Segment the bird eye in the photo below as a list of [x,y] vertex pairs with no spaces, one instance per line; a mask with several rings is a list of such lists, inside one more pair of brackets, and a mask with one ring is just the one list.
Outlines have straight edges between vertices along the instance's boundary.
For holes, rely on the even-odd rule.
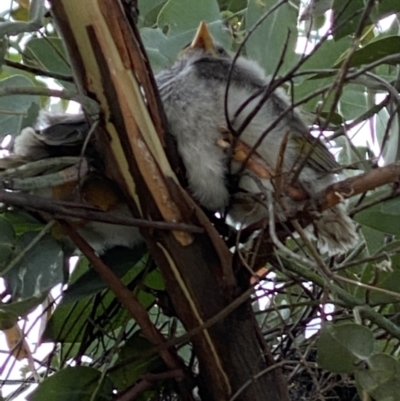
[[228,55],[227,51],[222,47],[221,46],[217,46],[216,49],[217,55],[220,56],[227,57]]

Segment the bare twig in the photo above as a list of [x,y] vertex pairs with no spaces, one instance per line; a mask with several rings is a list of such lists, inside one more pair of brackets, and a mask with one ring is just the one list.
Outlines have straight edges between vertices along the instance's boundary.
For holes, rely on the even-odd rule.
[[49,199],[34,195],[10,192],[0,190],[0,202],[10,205],[18,206],[26,209],[44,212],[51,214],[58,218],[62,217],[64,218],[68,217],[119,225],[140,227],[145,228],[151,228],[163,230],[177,230],[196,233],[201,233],[205,231],[200,227],[182,223],[173,223],[158,221],[152,221],[125,216],[118,216],[99,211],[93,211],[93,207],[89,209],[88,205],[73,202],[59,201]]
[[[147,310],[142,306],[130,290],[123,284],[115,273],[96,255],[94,251],[84,239],[78,234],[74,228],[65,221],[59,219],[59,223],[68,234],[72,240],[88,259],[101,277],[115,294],[117,298],[139,325],[144,335],[149,341],[155,345],[163,344],[167,341],[164,336],[157,329],[150,320]],[[182,361],[170,350],[161,349],[159,352],[167,366],[171,369],[179,369],[183,368]]]
[[23,64],[9,60],[5,59],[4,64],[8,66],[16,69],[34,74],[34,75],[43,76],[66,82],[68,82],[73,83],[74,81],[72,76],[54,72],[55,71],[46,71],[36,67]]

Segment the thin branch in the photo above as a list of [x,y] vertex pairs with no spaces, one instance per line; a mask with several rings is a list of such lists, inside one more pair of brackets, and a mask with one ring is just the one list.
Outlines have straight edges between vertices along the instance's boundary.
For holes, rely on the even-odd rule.
[[[149,341],[155,345],[162,344],[166,342],[165,338],[157,328],[153,324],[150,319],[147,311],[139,302],[130,290],[123,284],[115,273],[96,255],[94,251],[84,239],[78,234],[74,228],[65,221],[60,220],[58,221],[75,244],[89,260],[97,272],[115,294],[117,298],[135,320],[140,327],[144,335]],[[183,366],[182,362],[175,353],[170,350],[163,349],[159,351],[160,355],[166,364],[171,369],[181,369]]]
[[[331,289],[341,301],[345,304],[347,308],[358,308],[365,318],[369,319],[373,323],[398,339],[400,339],[400,328],[394,323],[365,303],[365,301],[352,295],[335,284],[331,284]],[[314,272],[308,267],[303,267],[294,263],[284,264],[284,268],[323,288],[325,287],[326,283],[325,278]]]
[[373,190],[381,186],[392,183],[398,182],[400,178],[400,161],[399,161],[384,167],[377,168],[363,174],[340,181],[329,186],[317,199],[320,210],[324,210],[329,209],[346,199],[368,191]]
[[82,95],[76,92],[67,90],[58,90],[40,87],[5,87],[0,89],[0,97],[6,96],[17,95],[34,95],[41,96],[56,97],[67,100],[73,100],[81,104],[88,113],[93,116],[97,116],[99,112],[99,106],[97,102],[90,98]]
[[26,209],[40,211],[54,215],[55,218],[63,218],[70,217],[93,221],[97,221],[112,224],[145,228],[152,228],[162,230],[176,230],[195,233],[204,233],[203,228],[192,225],[181,223],[174,223],[159,221],[150,221],[142,219],[138,219],[127,216],[118,216],[100,211],[93,211],[93,207],[88,210],[88,205],[73,202],[59,201],[49,199],[34,195],[4,191],[0,191],[0,202],[10,205],[18,206]]
[[66,82],[74,83],[74,80],[72,76],[67,75],[51,71],[46,71],[36,67],[23,64],[9,60],[5,59],[4,64],[12,68],[31,73],[35,75],[47,77]]

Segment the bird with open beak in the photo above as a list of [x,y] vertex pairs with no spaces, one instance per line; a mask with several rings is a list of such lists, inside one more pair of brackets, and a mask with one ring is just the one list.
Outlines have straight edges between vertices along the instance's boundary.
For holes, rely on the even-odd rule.
[[[330,171],[337,170],[339,166],[323,142],[313,137],[298,111],[290,107],[290,102],[282,89],[269,90],[270,80],[258,64],[243,57],[238,57],[234,64],[228,52],[214,41],[204,21],[200,26],[192,43],[180,53],[178,59],[172,66],[156,76],[157,83],[166,114],[170,133],[176,138],[179,153],[184,163],[191,192],[201,205],[211,210],[221,210],[229,206],[231,219],[245,226],[268,216],[266,200],[266,191],[276,194],[277,176],[289,176],[311,198],[336,180],[336,176]],[[311,237],[316,238],[319,249],[332,255],[344,252],[354,247],[358,240],[355,224],[346,213],[344,205],[340,204],[315,216],[312,227],[307,230]],[[249,149],[256,145],[255,151],[276,173],[273,180],[255,176],[241,167],[223,146],[219,146],[224,137],[228,126],[235,141],[239,138]],[[299,207],[293,199],[282,195],[275,203],[275,210],[281,220],[288,210]],[[229,190],[228,175],[238,175],[239,185],[231,194]],[[243,202],[243,192],[249,195],[247,201]],[[225,96],[227,96],[227,105],[225,110]],[[261,99],[267,93],[266,100]],[[249,124],[243,124],[248,118]]]
[[[193,42],[180,53],[175,63],[155,76],[167,118],[169,132],[175,137],[179,153],[185,166],[190,192],[201,206],[211,211],[227,210],[232,221],[236,224],[247,225],[268,217],[265,194],[273,194],[275,198],[275,211],[279,219],[284,220],[288,210],[299,208],[295,200],[276,189],[281,177],[288,176],[300,186],[310,198],[337,180],[331,171],[338,168],[336,161],[322,142],[312,136],[297,110],[290,108],[290,103],[282,89],[269,90],[270,81],[257,63],[240,57],[234,63],[226,50],[214,42],[205,23],[201,23]],[[3,162],[13,163],[17,160],[32,161],[66,154],[79,156],[89,129],[82,115],[72,117],[44,113],[45,127],[33,129],[27,126],[16,139],[13,156]],[[354,223],[346,213],[344,205],[340,204],[315,216],[312,226],[309,230],[310,236],[315,237],[321,251],[336,254],[352,248],[358,241]],[[137,228],[115,226],[104,223],[87,222],[78,229],[94,248],[100,252],[115,245],[133,246],[142,240]],[[85,198],[89,203],[105,199],[99,208],[121,215],[130,214],[127,207],[109,183],[99,187],[97,178],[101,171],[91,165],[90,173],[83,187],[88,189]],[[243,170],[235,154],[238,140],[249,149],[258,144],[252,156],[260,159],[276,173],[268,177],[254,173],[255,169],[249,169],[250,160]],[[81,200],[82,183],[76,183],[74,190]],[[233,187],[227,177],[234,177],[239,184]],[[96,196],[89,196],[95,187]],[[261,101],[264,94],[268,94],[265,101]],[[227,111],[224,101],[227,95]]]

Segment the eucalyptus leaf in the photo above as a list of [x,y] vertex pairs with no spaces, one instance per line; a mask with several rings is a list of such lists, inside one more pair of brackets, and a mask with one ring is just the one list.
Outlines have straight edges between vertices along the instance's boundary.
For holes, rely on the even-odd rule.
[[122,367],[109,374],[118,389],[124,389],[128,387],[139,380],[140,377],[153,372],[164,367],[164,363],[157,353],[148,358],[143,358],[142,355],[147,351],[155,347],[154,345],[146,339],[140,331],[136,331],[121,349],[117,363]]
[[[64,278],[63,269],[63,253],[58,243],[49,235],[45,235],[30,249],[23,256],[4,277],[7,286],[10,290],[14,300],[21,300],[33,297],[39,297],[48,291],[56,285],[62,282]],[[25,248],[36,238],[37,233],[33,232],[29,232],[22,235],[18,240],[16,249],[14,254],[15,256],[22,252],[25,252]]]
[[[143,245],[139,245],[133,249],[129,249],[121,247],[117,247],[108,252],[103,258],[104,261],[118,277],[122,277],[130,270],[132,280],[144,270],[146,261],[140,261],[144,256],[145,252],[147,252],[147,247]],[[63,299],[62,303],[74,302],[86,297],[93,295],[107,288],[106,284],[94,269],[89,269],[74,282],[72,283],[64,293]],[[131,274],[135,272],[135,276]]]
[[400,365],[398,361],[389,355],[380,353],[382,354],[376,354],[369,358],[368,364],[369,370],[359,368],[355,373],[355,377],[358,385],[375,399],[380,400],[398,400],[400,396]]
[[179,0],[168,0],[161,10],[158,16],[157,23],[159,29],[166,33],[167,41],[163,50],[163,54],[173,60],[175,60],[180,50],[191,42],[201,21],[207,22],[209,30],[213,36],[219,43],[227,48],[230,48],[230,36],[227,32],[221,19],[217,0],[186,0],[183,2]]
[[[398,56],[400,45],[400,36],[390,36],[375,40],[372,42],[367,44],[355,52],[352,56],[349,63],[349,67],[355,67],[360,66],[366,64],[372,63],[383,58],[387,56],[397,54]],[[345,56],[341,60],[340,59],[334,67],[340,68],[345,58]],[[400,55],[397,61],[393,60],[391,64],[397,64],[400,59]]]
[[[80,270],[77,274],[73,273],[71,279],[75,285],[71,286],[74,290],[66,294],[66,299],[59,304],[50,319],[43,335],[43,341],[49,342],[74,343],[82,341],[86,330],[92,331],[97,328],[95,322],[105,322],[101,330],[105,332],[111,332],[120,328],[131,317],[116,299],[115,294],[110,290],[99,293],[99,281],[103,290],[108,287],[100,280],[96,272],[89,274],[92,270],[88,270],[83,260],[76,268]],[[141,261],[135,265],[133,259],[125,258],[121,255],[115,256],[121,253],[121,247],[103,257],[105,263],[112,265],[111,260],[115,259],[115,268],[120,269],[119,274],[125,271],[120,280],[132,291],[139,302],[145,309],[154,304],[155,299],[154,295],[142,290],[141,285],[143,279],[142,273],[146,271]],[[85,296],[84,292],[86,288],[92,292],[94,288],[88,284],[90,276],[94,281],[95,291],[98,295]],[[127,249],[124,256],[135,251]],[[118,260],[120,264],[117,268]]]
[[[297,35],[297,22],[298,14],[297,10],[290,2],[286,2],[268,16],[252,34],[246,45],[246,52],[249,57],[259,62],[262,67],[266,70],[267,74],[271,75],[275,73],[281,58],[285,61],[284,62],[278,73],[281,75],[286,72],[299,58],[295,51]],[[246,15],[246,24],[248,31],[278,3],[274,0],[249,0]],[[285,54],[282,54],[285,48],[286,46]]]
[[76,366],[74,367],[68,367],[47,378],[31,393],[27,397],[27,401],[46,401],[50,400],[65,401],[93,401],[93,394],[97,391],[95,401],[111,401],[113,398],[113,382],[106,376],[104,379],[101,372],[90,367],[82,366]]
[[[362,20],[363,14],[366,4],[364,0],[334,0],[332,10],[333,10],[334,32],[334,36],[336,40],[341,38],[346,35],[354,34],[357,30]],[[370,25],[382,18],[391,14],[400,12],[400,3],[396,0],[379,0],[374,3],[370,15],[367,16],[366,21],[366,26]]]
[[139,15],[138,24],[139,28],[148,27],[153,27],[156,23],[158,15],[162,7],[168,0],[139,0],[138,3]]
[[367,99],[366,94],[363,87],[354,84],[350,84],[345,86],[339,103],[340,113],[344,118],[346,120],[352,120],[356,118],[365,113],[368,109]]
[[[26,116],[30,108],[32,103],[40,104],[40,98],[35,95],[9,95],[0,97],[0,139],[9,134],[14,136],[20,133],[22,126],[22,121]],[[24,76],[20,75],[15,75],[0,81],[0,89],[7,88],[9,90],[12,88],[27,88],[35,86],[33,82]]]
[[2,217],[10,223],[13,227],[17,236],[20,236],[25,233],[31,231],[39,231],[43,228],[43,224],[37,220],[31,215],[25,212],[19,210],[19,211],[14,210],[12,211],[7,211],[2,214]]
[[0,330],[11,328],[19,319],[27,316],[31,312],[39,305],[43,303],[47,295],[48,294],[43,294],[42,296],[38,297],[35,296],[18,302],[0,303]]
[[138,4],[139,14],[142,18],[145,18],[147,14],[151,12],[153,10],[161,5],[161,4],[166,3],[166,0],[138,0]]
[[154,72],[158,71],[172,63],[172,59],[169,57],[172,57],[174,53],[169,55],[168,39],[160,29],[143,28],[140,32],[143,43],[152,66]]
[[0,218],[0,277],[1,275],[2,269],[6,266],[9,261],[14,249],[16,240],[14,229],[11,223],[9,223],[5,218]]
[[400,235],[400,215],[394,214],[384,213],[375,209],[367,209],[357,214],[354,218],[356,221],[363,225],[384,233],[396,235]]
[[[66,53],[61,38],[32,38],[27,42],[23,56],[24,63],[39,68],[43,69],[46,71],[67,75],[65,76],[72,76],[69,59]],[[75,90],[76,88],[74,84],[59,80],[58,83],[69,90]]]
[[367,328],[360,325],[350,323],[339,325],[335,325],[331,323],[325,323],[322,327],[317,347],[317,362],[322,368],[335,373],[349,373],[355,371],[357,362],[361,359],[366,359],[372,354],[374,346],[374,338],[372,332]]

